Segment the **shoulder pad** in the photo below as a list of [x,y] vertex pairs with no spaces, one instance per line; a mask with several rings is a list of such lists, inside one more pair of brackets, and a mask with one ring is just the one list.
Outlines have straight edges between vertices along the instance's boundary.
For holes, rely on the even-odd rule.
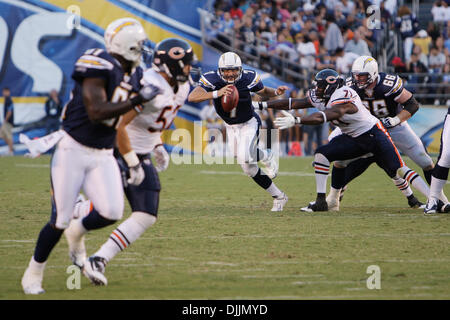
[[254,87],[261,81],[261,77],[260,76],[256,71],[252,70],[244,69],[243,72],[242,76],[242,80],[245,81],[246,84],[249,89],[253,88]]
[[211,71],[204,74],[200,77],[199,82],[200,86],[213,90],[217,87],[218,83],[221,80],[215,71]]
[[103,56],[101,57],[97,55],[86,54],[84,54],[76,61],[75,66],[78,67],[82,67],[92,69],[109,70],[113,70],[114,66],[113,62],[105,56],[100,51],[99,55]]

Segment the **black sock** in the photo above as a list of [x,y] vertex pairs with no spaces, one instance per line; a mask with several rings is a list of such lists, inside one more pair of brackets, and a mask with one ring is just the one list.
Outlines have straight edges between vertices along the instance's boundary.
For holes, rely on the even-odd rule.
[[46,262],[52,250],[58,242],[64,230],[53,227],[49,221],[42,229],[39,234],[34,254],[34,261],[41,263]]
[[344,186],[348,184],[351,181],[360,175],[375,161],[375,157],[369,157],[367,158],[361,158],[351,162],[346,168],[345,175],[345,181],[343,185]]
[[93,230],[102,228],[115,223],[116,221],[117,220],[113,220],[107,219],[101,216],[95,208],[93,208],[93,209],[84,219],[83,217],[82,223],[85,229],[88,230]]
[[424,176],[428,184],[431,185],[431,181],[433,170],[433,169],[429,170],[423,170]]
[[344,187],[345,186],[346,168],[339,168],[335,166],[333,166],[331,178],[331,186],[336,189],[340,189]]
[[265,189],[269,188],[272,183],[272,180],[266,175],[265,174],[261,174],[261,170],[259,167],[256,175],[251,178],[260,186],[264,189]]
[[317,193],[317,196],[316,201],[320,200],[321,201],[326,201],[326,194],[324,193]]
[[440,165],[436,164],[433,170],[432,176],[438,179],[443,180],[448,180],[449,168],[438,166]]

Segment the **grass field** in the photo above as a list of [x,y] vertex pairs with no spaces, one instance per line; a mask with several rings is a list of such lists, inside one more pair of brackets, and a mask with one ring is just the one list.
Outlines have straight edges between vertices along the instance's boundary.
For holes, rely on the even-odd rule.
[[[450,299],[450,215],[424,216],[421,210],[408,208],[406,200],[379,168],[373,166],[350,186],[341,205],[341,212],[303,213],[298,210],[315,198],[315,182],[310,158],[282,159],[280,165],[280,175],[274,182],[289,195],[290,200],[282,213],[271,213],[272,199],[244,174],[237,165],[171,165],[168,170],[160,175],[163,188],[158,222],[127,250],[118,254],[109,264],[106,271],[109,282],[108,287],[94,287],[84,276],[81,281],[81,289],[69,290],[65,284],[69,275],[66,270],[70,263],[67,252],[67,245],[64,235],[49,258],[43,284],[46,294],[35,297],[24,296],[19,282],[33,252],[38,233],[50,217],[49,170],[49,157],[33,158],[0,158],[0,299]],[[114,226],[88,233],[86,240],[88,254],[94,253],[108,237]],[[381,290],[369,290],[366,285],[367,269],[371,265],[378,265],[381,271]],[[127,204],[124,217],[131,213]],[[420,200],[425,201],[425,196],[416,193]],[[445,191],[450,197],[450,188],[447,184]],[[407,160],[408,165],[417,170],[416,166]]]

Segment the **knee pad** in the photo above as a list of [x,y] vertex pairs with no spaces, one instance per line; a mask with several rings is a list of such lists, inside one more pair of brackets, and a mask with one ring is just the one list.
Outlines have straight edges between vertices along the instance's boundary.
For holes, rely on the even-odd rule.
[[249,176],[250,177],[254,177],[258,172],[259,168],[257,164],[253,163],[242,163],[241,166],[245,174]]

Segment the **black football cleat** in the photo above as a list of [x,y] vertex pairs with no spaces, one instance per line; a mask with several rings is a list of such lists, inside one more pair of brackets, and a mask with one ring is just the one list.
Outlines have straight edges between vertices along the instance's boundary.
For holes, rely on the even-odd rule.
[[329,211],[328,210],[328,205],[326,201],[322,200],[320,201],[310,202],[307,207],[305,207],[301,208],[301,211],[306,212]]
[[420,202],[413,194],[408,197],[408,205],[412,208],[424,209],[425,208],[425,204],[421,202]]

